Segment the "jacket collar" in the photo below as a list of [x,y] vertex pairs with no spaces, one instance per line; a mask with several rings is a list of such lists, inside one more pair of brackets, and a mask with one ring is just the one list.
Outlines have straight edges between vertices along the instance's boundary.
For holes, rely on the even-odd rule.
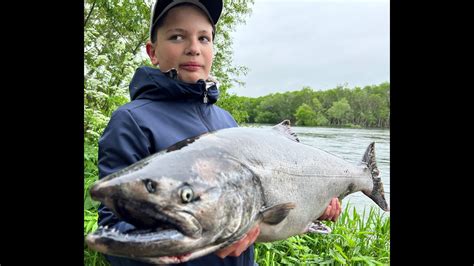
[[159,69],[146,66],[141,66],[136,70],[129,87],[131,100],[140,99],[163,100],[180,100],[193,99],[205,103],[212,104],[216,102],[219,96],[219,92],[215,81],[211,80],[206,81],[200,80],[196,83],[187,83],[177,79],[177,72],[174,68],[166,72],[161,72]]

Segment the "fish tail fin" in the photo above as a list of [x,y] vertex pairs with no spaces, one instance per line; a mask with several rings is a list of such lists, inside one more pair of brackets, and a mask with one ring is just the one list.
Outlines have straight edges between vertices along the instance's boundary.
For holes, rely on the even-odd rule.
[[389,211],[388,204],[385,199],[384,194],[383,184],[379,175],[379,171],[376,164],[375,153],[375,143],[373,142],[368,146],[362,159],[362,163],[367,166],[372,178],[373,182],[373,187],[372,191],[362,190],[363,193],[370,198],[381,208],[385,211]]

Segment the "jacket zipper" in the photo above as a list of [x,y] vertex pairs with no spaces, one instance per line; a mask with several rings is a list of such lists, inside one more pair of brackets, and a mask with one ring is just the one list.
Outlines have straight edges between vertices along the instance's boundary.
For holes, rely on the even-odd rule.
[[203,105],[199,103],[195,104],[197,105],[196,108],[197,108],[199,113],[198,115],[201,120],[201,121],[206,128],[207,128],[208,132],[210,132],[212,131],[210,126],[205,118],[204,113],[202,109],[203,107],[205,108],[207,107],[207,103],[206,105]]
[[207,94],[208,94],[208,90],[207,85],[204,92],[203,103],[206,104],[208,103],[208,99]]
[[208,106],[208,85],[206,82],[204,85],[203,100],[204,105],[200,104],[199,103],[197,107],[199,110],[199,116],[204,126],[207,128],[208,132],[212,131],[211,130],[211,128],[207,122],[207,121],[204,115],[203,108],[207,108]]

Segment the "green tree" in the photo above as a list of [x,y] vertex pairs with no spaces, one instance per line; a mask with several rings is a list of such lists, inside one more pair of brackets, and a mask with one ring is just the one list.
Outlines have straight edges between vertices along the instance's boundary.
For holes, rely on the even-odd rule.
[[351,108],[346,98],[342,98],[341,100],[337,101],[332,104],[331,108],[329,108],[327,112],[330,118],[335,120],[335,125],[340,125],[345,124],[348,120],[350,115],[351,109]]
[[227,94],[226,99],[223,101],[219,103],[219,106],[226,110],[227,110],[231,113],[234,118],[238,123],[247,122],[249,119],[249,115],[245,107],[245,104],[244,99],[238,96],[231,94]]
[[216,104],[230,112],[238,122],[245,122],[248,118],[248,113],[244,111],[240,108],[242,104],[235,95],[231,95],[226,91],[236,85],[245,85],[239,78],[248,73],[248,68],[244,66],[236,66],[232,64],[233,49],[232,45],[233,43],[231,34],[235,29],[237,25],[245,23],[246,17],[251,14],[251,7],[254,3],[254,0],[241,0],[237,1],[229,0],[224,0],[224,7],[216,29],[216,36],[214,42],[214,46],[215,54],[211,73],[219,82],[219,89],[220,93],[219,100]]
[[127,86],[136,67],[140,64],[146,64],[144,58],[139,56],[140,49],[148,38],[149,11],[150,4],[144,1],[128,0],[121,1],[115,0],[89,0],[84,3],[84,109],[85,116],[84,127],[86,141],[96,142],[101,132],[107,123],[111,113],[118,106],[128,101],[128,91]]
[[323,107],[321,103],[317,97],[314,97],[312,100],[312,107],[315,112],[316,115],[315,120],[315,125],[319,126],[323,126],[328,124],[329,122],[325,115],[324,116],[324,111]]
[[271,94],[266,96],[262,98],[257,108],[257,115],[255,119],[256,123],[267,123],[276,124],[286,119],[291,119],[292,113],[288,114],[285,99],[285,95],[281,93]]
[[258,114],[255,119],[255,122],[258,123],[267,123],[276,124],[279,119],[278,114],[275,113],[270,111],[260,111],[262,112],[258,112]]
[[298,107],[295,114],[296,120],[296,125],[307,126],[314,126],[316,123],[316,113],[308,104],[304,103]]
[[259,103],[259,99],[258,98],[244,97],[240,97],[242,102],[242,106],[245,111],[246,111],[248,115],[248,119],[246,122],[250,123],[254,123],[256,122],[255,119],[257,115],[257,107]]

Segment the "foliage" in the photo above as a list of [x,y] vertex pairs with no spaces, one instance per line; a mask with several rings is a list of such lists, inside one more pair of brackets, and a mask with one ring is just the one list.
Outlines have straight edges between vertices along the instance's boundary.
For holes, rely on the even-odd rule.
[[85,115],[84,124],[85,139],[91,141],[97,141],[111,114],[116,108],[129,100],[127,87],[136,67],[141,64],[147,63],[139,53],[141,48],[148,37],[149,11],[150,3],[145,1],[129,0],[89,0],[84,2],[84,111]]
[[348,102],[345,98],[342,98],[341,100],[333,102],[332,106],[327,110],[328,116],[336,122],[333,124],[339,125],[348,122],[350,118],[351,112],[351,108]]
[[371,208],[367,216],[365,210],[362,215],[358,215],[354,206],[351,211],[348,204],[335,224],[328,222],[324,222],[333,229],[332,233],[324,235],[314,233],[294,236],[282,241],[267,243],[255,243],[255,258],[258,264],[262,266],[267,265],[390,265],[390,219],[379,212],[375,208]]
[[311,126],[316,124],[316,112],[308,105],[304,103],[300,105],[296,111],[295,118],[296,116],[296,125],[303,126]]
[[216,36],[214,42],[214,48],[215,54],[211,73],[219,82],[219,87],[220,95],[217,104],[219,106],[230,112],[238,122],[243,122],[247,118],[247,114],[239,108],[240,103],[236,100],[236,96],[228,93],[227,90],[237,84],[241,85],[245,84],[237,78],[248,73],[248,68],[241,66],[236,66],[232,65],[232,58],[233,54],[231,33],[235,30],[236,25],[245,23],[245,17],[251,13],[251,7],[255,0],[242,0],[236,1],[228,0],[224,0],[224,5],[222,13],[216,28]]
[[238,123],[240,122],[247,121],[249,117],[249,115],[247,109],[243,106],[243,102],[239,100],[238,96],[230,94],[227,94],[226,97],[225,101],[219,101],[219,106],[225,110],[229,110],[229,111],[234,118]]
[[386,82],[378,85],[366,86],[362,89],[358,87],[351,89],[340,86],[333,89],[322,91],[315,91],[309,87],[305,87],[298,91],[292,91],[281,93],[274,93],[257,98],[243,97],[236,97],[237,104],[241,109],[239,111],[247,113],[248,117],[245,122],[254,123],[276,124],[285,119],[290,119],[293,123],[303,126],[338,126],[388,128],[390,125],[390,84]]

